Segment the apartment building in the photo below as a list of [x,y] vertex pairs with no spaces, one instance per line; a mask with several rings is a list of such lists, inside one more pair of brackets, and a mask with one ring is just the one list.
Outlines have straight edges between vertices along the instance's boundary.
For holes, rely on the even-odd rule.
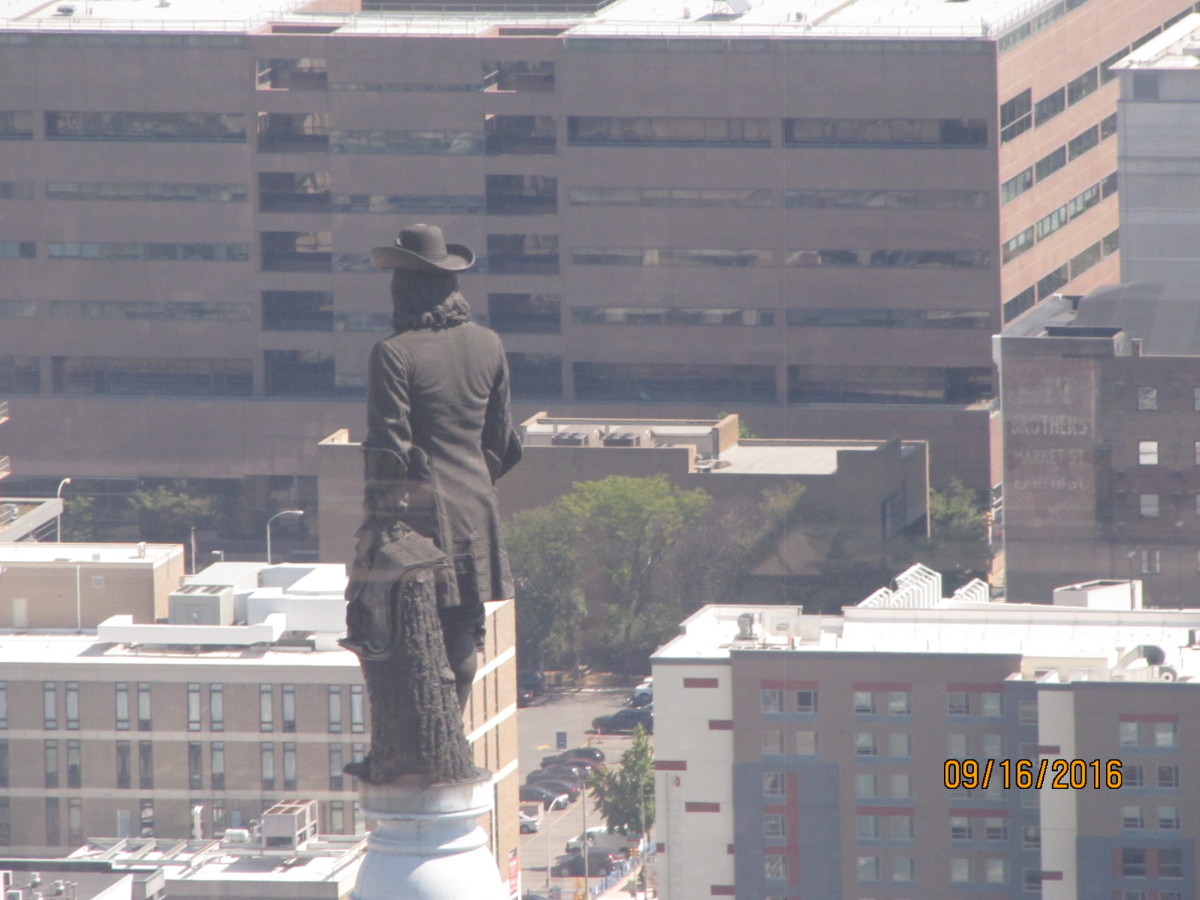
[[[357,807],[357,783],[341,769],[369,749],[369,714],[357,657],[335,644],[343,630],[345,571],[342,565],[277,566],[225,563],[188,580],[172,594],[168,622],[152,625],[118,614],[83,632],[5,631],[0,638],[0,847],[15,855],[60,854],[92,837],[214,838],[231,828],[248,828],[280,800],[311,800],[317,803],[317,829],[331,835],[360,833],[365,827]],[[497,808],[487,827],[493,851],[502,859],[517,845],[517,791],[514,625],[512,603],[489,603],[487,642],[464,723],[479,765],[493,772]]]
[[707,896],[746,898],[1041,898],[1045,900],[1180,899],[1196,896],[1196,775],[1188,736],[1196,727],[1195,611],[1142,610],[1137,582],[1093,582],[1055,591],[1054,604],[990,603],[980,582],[943,599],[938,574],[918,565],[840,616],[805,616],[781,607],[710,606],[684,621],[679,635],[655,654],[658,885],[666,900]]
[[871,440],[882,434],[929,440],[934,484],[957,474],[972,486],[989,487],[988,416],[994,389],[988,336],[1056,291],[1082,292],[1117,276],[1116,84],[1108,67],[1193,8],[1181,0],[972,0],[744,2],[477,5],[462,13],[412,2],[275,4],[181,0],[157,6],[94,3],[17,7],[0,31],[0,135],[2,139],[0,388],[22,426],[4,437],[26,490],[67,474],[90,477],[93,494],[132,492],[138,478],[183,477],[245,482],[246,493],[309,485],[318,440],[345,425],[362,398],[368,347],[388,330],[387,276],[371,269],[366,252],[415,219],[435,222],[482,257],[463,285],[478,314],[505,336],[521,417],[552,403],[566,415],[707,417],[734,408],[761,434]]

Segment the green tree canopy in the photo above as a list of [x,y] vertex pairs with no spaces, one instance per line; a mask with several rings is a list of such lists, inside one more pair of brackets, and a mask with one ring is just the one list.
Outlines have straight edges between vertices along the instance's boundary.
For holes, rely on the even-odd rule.
[[639,838],[652,827],[655,820],[654,785],[654,762],[653,747],[640,725],[636,730],[632,744],[622,755],[619,768],[603,768],[593,770],[589,777],[588,784],[597,809],[604,818],[609,833],[618,833],[629,838]]
[[562,505],[557,504],[522,512],[514,516],[506,532],[506,545],[511,558],[518,600],[516,608],[519,664],[524,668],[540,668],[546,665],[572,666],[578,662],[580,649],[580,630],[586,609],[582,590],[578,586],[580,566],[572,515]]
[[929,490],[929,510],[932,541],[983,541],[986,537],[986,509],[976,492],[966,487],[956,477],[945,491]]
[[175,491],[161,485],[150,490],[139,490],[132,495],[131,502],[138,515],[140,536],[142,540],[157,542],[184,542],[188,540],[191,527],[206,527],[216,515],[212,499],[192,495],[182,491]]

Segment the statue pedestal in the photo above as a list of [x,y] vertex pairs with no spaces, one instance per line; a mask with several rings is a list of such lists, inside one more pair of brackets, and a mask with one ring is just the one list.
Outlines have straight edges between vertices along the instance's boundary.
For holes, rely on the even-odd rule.
[[385,785],[360,784],[360,804],[363,815],[380,820],[371,832],[351,900],[507,900],[507,886],[501,882],[496,862],[487,846],[487,836],[476,820],[490,810],[494,801],[490,773],[478,768],[475,780],[460,783],[426,785],[422,776],[404,776],[396,783]]

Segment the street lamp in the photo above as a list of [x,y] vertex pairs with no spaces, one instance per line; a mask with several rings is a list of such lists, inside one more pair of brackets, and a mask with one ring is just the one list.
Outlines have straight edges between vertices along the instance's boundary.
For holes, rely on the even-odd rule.
[[[62,500],[62,491],[65,485],[72,483],[72,477],[65,477],[60,482],[56,491],[56,499]],[[56,519],[56,542],[61,543],[61,526],[62,510],[61,507]]]
[[296,509],[279,511],[268,519],[266,527],[267,551],[267,562],[269,566],[272,562],[271,535],[271,524],[278,518],[282,516],[303,516],[305,511]]

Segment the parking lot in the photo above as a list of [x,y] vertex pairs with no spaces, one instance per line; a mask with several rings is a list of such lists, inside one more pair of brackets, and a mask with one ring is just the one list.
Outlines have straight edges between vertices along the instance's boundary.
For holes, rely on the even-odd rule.
[[[633,740],[630,735],[596,735],[590,733],[592,719],[620,708],[628,697],[629,689],[605,690],[552,692],[539,699],[536,704],[520,710],[518,716],[518,732],[521,780],[538,767],[542,758],[556,753],[558,732],[566,732],[566,747],[594,746],[604,751],[609,765],[619,764],[620,756]],[[560,811],[542,811],[540,832],[521,835],[522,890],[548,896],[551,887],[558,885],[564,898],[571,898],[576,889],[582,888],[583,878],[551,877],[548,870],[557,856],[565,852],[565,843],[588,827],[602,825],[604,821],[591,806],[590,799],[581,794],[581,799]]]

